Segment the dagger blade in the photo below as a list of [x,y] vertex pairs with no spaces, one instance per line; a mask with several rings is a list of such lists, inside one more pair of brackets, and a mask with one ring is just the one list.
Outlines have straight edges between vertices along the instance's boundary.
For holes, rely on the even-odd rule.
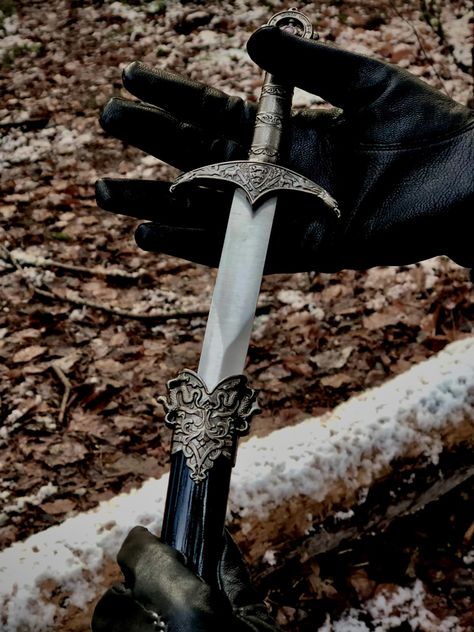
[[238,187],[234,193],[204,338],[198,372],[210,391],[226,377],[243,373],[259,294],[277,200],[276,196],[269,197],[255,209],[250,204],[244,191]]

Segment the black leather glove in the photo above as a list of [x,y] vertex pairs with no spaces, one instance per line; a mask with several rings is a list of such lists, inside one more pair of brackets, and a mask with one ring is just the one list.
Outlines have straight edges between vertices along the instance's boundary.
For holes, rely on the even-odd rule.
[[172,632],[275,632],[279,629],[270,618],[264,605],[258,599],[250,583],[249,577],[237,547],[227,534],[217,574],[216,588],[212,588],[185,566],[182,555],[159,540],[143,527],[135,527],[127,536],[118,554],[118,561],[125,579],[125,585],[114,586],[106,592],[96,606],[92,622],[92,632],[157,632],[161,630]]
[[[379,61],[293,36],[274,27],[264,27],[251,36],[248,45],[249,54],[258,65],[299,87],[321,96],[337,108],[329,111],[304,110],[293,114],[283,153],[283,164],[324,186],[339,202],[343,218],[337,225],[308,196],[280,197],[266,265],[266,272],[330,270],[410,263],[444,253],[463,265],[472,266],[474,257],[472,245],[474,222],[474,113],[405,71]],[[113,99],[104,108],[101,121],[106,131],[185,171],[212,162],[247,158],[255,114],[254,105],[165,71],[153,71],[135,62],[124,70],[123,85],[144,103]],[[97,201],[104,209],[153,221],[138,228],[135,240],[145,250],[159,251],[209,265],[217,265],[230,201],[229,194],[201,189],[175,199],[168,192],[168,183],[113,180],[98,181]]]

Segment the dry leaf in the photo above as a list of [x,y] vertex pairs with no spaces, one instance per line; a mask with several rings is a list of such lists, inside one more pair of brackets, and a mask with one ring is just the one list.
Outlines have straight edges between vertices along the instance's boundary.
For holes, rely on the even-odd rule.
[[330,376],[323,377],[320,381],[321,385],[326,387],[339,388],[345,384],[349,384],[353,381],[351,377],[344,373],[340,373]]
[[96,369],[101,373],[108,375],[116,374],[124,370],[124,366],[122,363],[115,360],[111,358],[104,358],[95,362]]
[[84,445],[78,441],[70,439],[49,446],[47,451],[42,455],[42,459],[48,466],[52,467],[74,463],[83,460],[88,451]]
[[61,514],[66,513],[75,509],[76,503],[69,499],[57,499],[50,502],[46,502],[41,504],[41,508],[47,513],[51,515],[57,515]]
[[343,367],[347,362],[354,348],[353,346],[348,346],[341,349],[337,348],[322,352],[314,355],[309,358],[316,363],[319,369],[324,370],[338,369]]
[[59,368],[65,373],[68,373],[70,370],[81,357],[78,351],[75,350],[63,357],[54,360],[53,364]]
[[28,362],[40,356],[45,353],[49,348],[37,345],[32,345],[24,348],[15,353],[12,359],[14,363]]
[[352,586],[358,595],[361,599],[365,600],[371,597],[373,593],[376,586],[376,582],[368,577],[367,572],[363,569],[355,569],[352,573],[348,578],[349,582]]

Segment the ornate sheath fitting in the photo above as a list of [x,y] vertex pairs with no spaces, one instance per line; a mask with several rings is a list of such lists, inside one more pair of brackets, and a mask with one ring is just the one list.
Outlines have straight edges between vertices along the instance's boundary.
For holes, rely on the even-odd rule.
[[191,472],[191,479],[197,483],[205,480],[209,471],[218,457],[223,456],[233,461],[236,449],[237,437],[248,432],[251,417],[260,411],[256,403],[257,392],[248,386],[246,375],[232,376],[222,380],[210,393],[198,374],[188,369],[183,369],[176,378],[168,382],[169,398],[161,397],[157,399],[166,409],[165,423],[174,430],[171,453],[182,451]]

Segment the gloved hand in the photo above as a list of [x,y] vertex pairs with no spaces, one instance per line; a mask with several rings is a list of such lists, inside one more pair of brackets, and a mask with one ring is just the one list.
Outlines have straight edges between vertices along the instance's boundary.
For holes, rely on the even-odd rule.
[[125,585],[115,586],[108,590],[95,607],[92,623],[92,632],[156,632],[163,630],[170,632],[269,632],[277,632],[278,628],[270,618],[264,605],[258,599],[250,583],[247,571],[235,544],[227,534],[217,574],[217,588],[212,588],[185,566],[182,555],[159,540],[143,527],[135,527],[127,536],[118,554],[118,562],[125,577]]
[[[287,134],[282,163],[326,188],[338,201],[343,217],[336,227],[329,214],[316,207],[312,197],[300,196],[290,200],[290,193],[279,200],[265,272],[282,272],[352,268],[408,263],[445,253],[462,265],[473,266],[474,250],[471,244],[474,225],[474,113],[405,71],[379,61],[293,36],[274,27],[264,27],[252,35],[247,46],[250,56],[261,67],[333,104],[337,108],[325,112],[307,109],[294,114]],[[163,70],[153,71],[135,62],[124,70],[123,85],[144,103],[113,99],[104,108],[101,120],[104,130],[185,171],[212,162],[247,158],[255,114],[254,105]],[[97,183],[97,202],[104,209],[153,221],[138,228],[135,241],[145,250],[159,251],[209,265],[217,266],[230,202],[229,194],[201,188],[174,199],[168,192],[168,183],[108,179]]]

